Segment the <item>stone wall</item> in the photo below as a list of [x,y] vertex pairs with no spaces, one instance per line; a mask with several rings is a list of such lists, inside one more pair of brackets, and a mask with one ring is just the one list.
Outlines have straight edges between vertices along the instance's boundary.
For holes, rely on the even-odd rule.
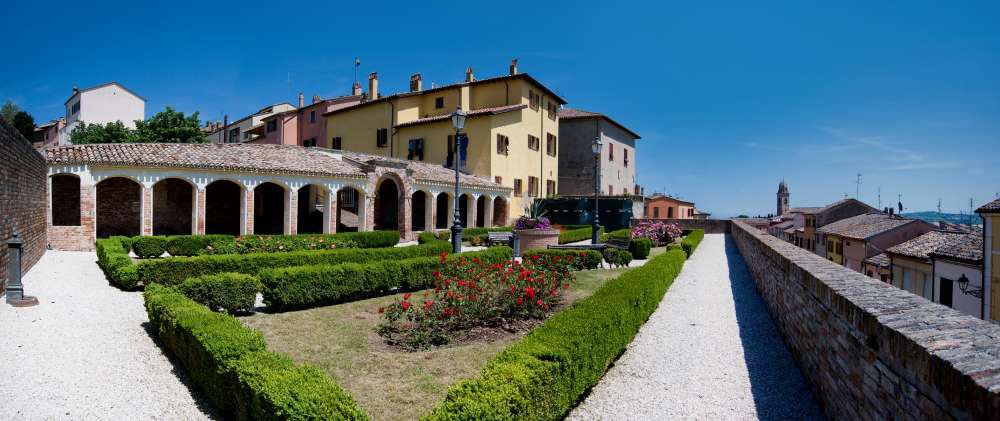
[[19,134],[12,126],[0,118],[0,282],[0,292],[5,291],[8,277],[8,252],[6,244],[14,232],[19,234],[23,242],[22,270],[26,272],[40,259],[46,250],[47,196],[47,167],[43,157],[32,146],[30,142]]
[[705,233],[714,234],[724,234],[730,232],[730,220],[702,219],[673,219],[659,218],[655,219],[651,218],[636,218],[632,220],[632,227],[638,223],[644,221],[658,221],[678,224],[681,228],[686,230],[691,229],[704,229]]
[[732,235],[774,320],[827,414],[834,419],[994,419],[1000,414],[1000,327],[937,304],[835,264],[735,220],[731,227]]

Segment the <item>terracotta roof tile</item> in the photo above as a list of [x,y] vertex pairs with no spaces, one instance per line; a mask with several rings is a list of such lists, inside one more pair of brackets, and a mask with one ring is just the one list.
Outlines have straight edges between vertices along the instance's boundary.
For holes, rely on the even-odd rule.
[[984,205],[976,210],[977,213],[1000,213],[1000,199],[997,199]]
[[923,259],[928,259],[930,254],[942,247],[957,241],[962,241],[965,234],[961,233],[938,231],[931,231],[910,240],[887,249],[887,253]]
[[865,240],[871,237],[897,228],[907,224],[916,222],[916,220],[903,218],[880,213],[869,213],[846,218],[823,226],[818,229],[820,233],[837,235],[843,237],[861,240]]
[[887,254],[881,253],[874,256],[864,259],[864,263],[875,265],[879,267],[887,267],[891,266],[891,261]]
[[938,248],[931,253],[932,256],[970,262],[982,262],[984,255],[982,231],[973,231],[975,232],[964,233],[954,238],[954,240]]

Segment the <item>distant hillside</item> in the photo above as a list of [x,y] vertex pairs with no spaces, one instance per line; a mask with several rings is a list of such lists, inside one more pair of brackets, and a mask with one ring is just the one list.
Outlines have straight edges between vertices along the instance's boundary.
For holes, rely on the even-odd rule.
[[[900,214],[903,216],[915,219],[920,219],[931,223],[940,221],[944,221],[957,224],[970,224],[970,217],[968,214],[948,213],[939,213],[935,211],[923,211],[921,212],[911,212]],[[971,219],[973,224],[982,224],[982,219],[977,215],[973,215]]]

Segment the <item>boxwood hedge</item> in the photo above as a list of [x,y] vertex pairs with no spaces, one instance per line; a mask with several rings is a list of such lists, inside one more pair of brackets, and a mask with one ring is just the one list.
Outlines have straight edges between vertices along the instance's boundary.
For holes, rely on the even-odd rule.
[[600,252],[596,250],[577,250],[555,249],[531,249],[522,252],[522,256],[530,257],[534,255],[549,256],[559,256],[564,257],[573,255],[574,259],[572,266],[573,270],[582,270],[597,269],[601,265],[603,258]]
[[184,367],[192,380],[204,393],[211,405],[226,418],[239,419],[368,419],[363,412],[346,392],[322,372],[314,367],[296,364],[286,357],[267,351],[262,333],[247,327],[230,315],[214,312],[188,298],[173,288],[151,284],[144,293],[145,306],[153,329],[165,347]]
[[204,305],[213,310],[222,309],[230,313],[247,312],[252,311],[255,303],[257,293],[262,289],[261,283],[257,277],[250,275],[235,273],[223,273],[219,274],[189,278],[178,286],[178,290],[193,300]]
[[599,381],[608,367],[625,349],[636,333],[656,308],[683,265],[686,256],[680,251],[669,251],[652,259],[641,267],[629,270],[615,279],[608,281],[591,296],[556,314],[491,360],[477,378],[464,381],[450,389],[446,398],[426,419],[431,420],[485,419],[519,419],[552,420],[562,419],[586,391]]
[[693,229],[688,235],[683,238],[681,242],[681,246],[684,251],[689,258],[691,256],[704,237],[704,229]]
[[[194,256],[202,254],[206,254],[221,248],[223,244],[234,243],[234,237],[229,235],[219,235],[180,235],[167,237],[166,250],[171,256]],[[144,237],[135,237],[139,239]]]
[[152,258],[161,256],[166,250],[167,242],[167,238],[162,236],[143,236],[132,239],[132,251],[140,258]]
[[[308,308],[399,292],[430,288],[434,283],[433,273],[439,266],[439,257],[418,257],[404,260],[384,260],[365,263],[351,263],[327,265],[313,265],[263,270],[259,274],[263,287],[264,302],[272,310],[281,311]],[[512,259],[513,253],[509,247],[494,247],[486,250],[450,255],[447,259],[456,259],[460,256],[471,258],[475,257],[487,263],[498,263]]]
[[[565,244],[590,239],[592,235],[592,227],[586,227],[584,228],[580,228],[563,231],[559,234],[559,244]],[[604,233],[604,227],[600,227],[599,236]]]
[[133,262],[129,254],[129,247],[125,245],[130,242],[129,237],[124,237],[115,236],[105,239],[100,239],[96,241],[95,246],[99,266],[104,272],[109,282],[118,287],[125,290],[131,290],[136,288],[139,282],[137,267]]

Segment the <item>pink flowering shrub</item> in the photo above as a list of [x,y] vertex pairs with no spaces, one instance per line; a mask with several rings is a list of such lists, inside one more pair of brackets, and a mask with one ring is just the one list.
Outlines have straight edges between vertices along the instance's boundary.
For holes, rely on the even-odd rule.
[[655,245],[660,246],[671,243],[682,236],[682,230],[678,224],[674,223],[668,223],[660,221],[642,221],[633,227],[631,233],[633,238],[649,238]]
[[530,229],[547,230],[551,228],[551,221],[546,217],[531,218],[527,216],[520,216],[515,223],[515,229],[520,230]]

